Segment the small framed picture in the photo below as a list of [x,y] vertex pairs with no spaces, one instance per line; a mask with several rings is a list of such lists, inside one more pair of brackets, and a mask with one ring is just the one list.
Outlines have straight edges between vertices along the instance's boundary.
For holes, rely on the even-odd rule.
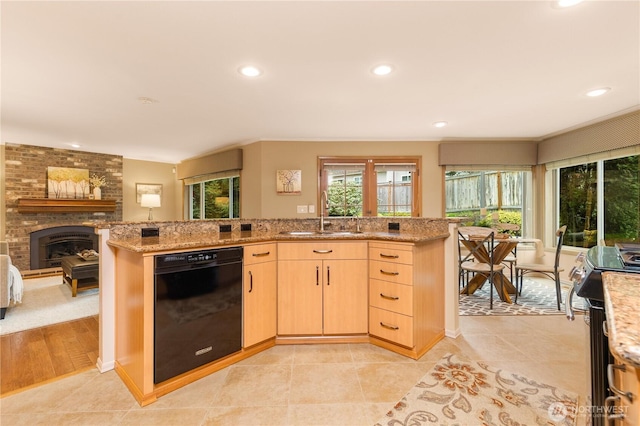
[[140,205],[142,194],[158,194],[162,200],[162,184],[142,183],[136,183],[136,202]]
[[301,195],[301,170],[277,170],[276,183],[276,189],[278,195]]

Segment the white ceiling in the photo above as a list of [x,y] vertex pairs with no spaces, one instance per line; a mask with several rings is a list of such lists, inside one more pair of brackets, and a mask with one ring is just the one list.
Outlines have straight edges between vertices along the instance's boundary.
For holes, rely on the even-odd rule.
[[[129,158],[172,163],[228,146],[262,140],[362,140],[381,141],[414,140],[436,141],[458,138],[539,138],[604,117],[639,108],[640,102],[640,3],[636,1],[589,1],[567,9],[556,9],[551,1],[255,1],[247,1],[1,2],[1,141],[69,149],[71,142],[81,144],[80,150],[116,154]],[[237,68],[252,63],[265,71],[255,80],[239,75]],[[381,62],[392,63],[396,71],[385,77],[374,76],[369,69]],[[586,90],[607,85],[612,91],[599,98],[585,97]],[[446,128],[433,128],[433,121],[448,120]],[[142,104],[139,97],[153,98],[158,103]]]

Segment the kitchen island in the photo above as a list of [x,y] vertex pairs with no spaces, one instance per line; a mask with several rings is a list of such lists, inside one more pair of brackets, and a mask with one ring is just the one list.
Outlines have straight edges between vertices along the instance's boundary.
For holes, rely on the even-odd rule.
[[607,331],[609,343],[609,349],[614,359],[614,363],[609,366],[609,387],[614,395],[606,399],[605,415],[611,420],[616,419],[623,425],[640,425],[640,348],[640,312],[637,307],[640,300],[640,274],[613,272],[603,272],[602,276],[607,320]]
[[[444,241],[449,235],[449,222],[441,219],[376,219],[332,219],[332,231],[318,232],[316,220],[280,220],[179,222],[144,224],[112,224],[108,227],[109,237],[105,244],[112,256],[115,303],[115,370],[142,406],[152,403],[156,398],[238,361],[278,344],[337,343],[371,343],[415,359],[423,355],[444,336]],[[154,256],[233,246],[245,248],[243,344],[240,351],[160,383],[154,383]],[[158,237],[141,237],[141,228],[151,224],[159,229]],[[269,259],[257,262],[254,255],[267,252]],[[308,294],[301,297],[303,285],[308,284]],[[260,283],[262,297],[252,290]],[[100,259],[108,265],[109,255]]]

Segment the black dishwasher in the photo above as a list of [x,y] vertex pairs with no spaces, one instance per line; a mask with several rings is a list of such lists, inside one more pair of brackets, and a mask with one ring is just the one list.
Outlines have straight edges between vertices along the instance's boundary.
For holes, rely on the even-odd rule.
[[243,251],[242,247],[234,247],[155,256],[154,362],[154,383],[159,383],[212,361],[241,350],[242,322],[242,265]]

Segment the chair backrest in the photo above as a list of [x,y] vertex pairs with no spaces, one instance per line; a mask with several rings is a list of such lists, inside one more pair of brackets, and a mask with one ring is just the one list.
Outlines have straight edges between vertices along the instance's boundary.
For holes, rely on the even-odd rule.
[[461,257],[461,263],[472,258],[477,261],[484,263],[494,264],[493,263],[494,232],[492,231],[484,235],[472,235],[474,236],[463,234],[459,229],[459,250],[461,250],[461,245],[464,245],[468,249],[469,253],[463,258]]
[[559,267],[561,250],[562,249],[564,234],[565,236],[567,226],[565,225],[561,227],[556,231],[556,236],[558,237],[556,250],[554,267],[557,268]]

